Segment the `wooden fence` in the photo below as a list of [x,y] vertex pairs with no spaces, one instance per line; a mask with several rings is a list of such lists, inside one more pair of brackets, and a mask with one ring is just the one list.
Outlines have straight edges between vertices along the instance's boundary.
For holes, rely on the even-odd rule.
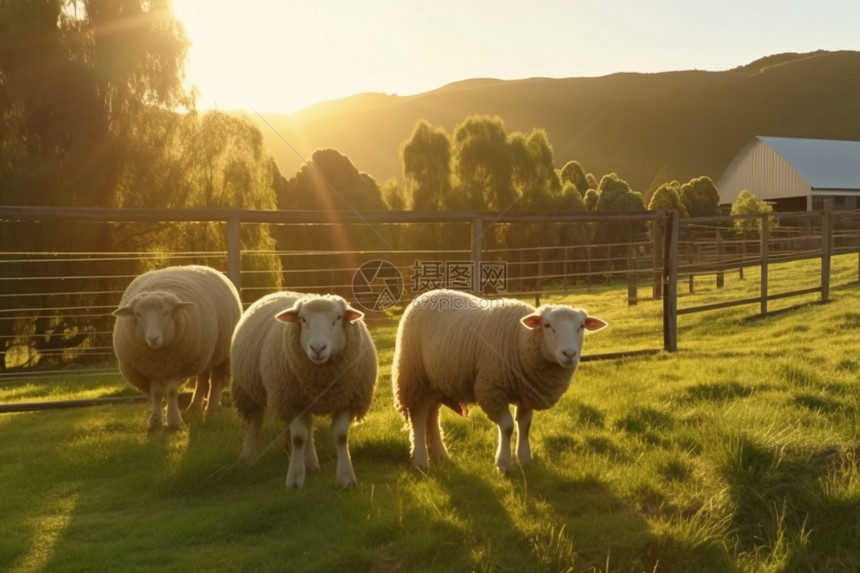
[[[742,305],[758,305],[760,313],[767,313],[769,300],[819,293],[821,301],[829,300],[831,256],[860,251],[860,215],[855,212],[824,211],[739,217],[681,218],[674,212],[611,215],[543,213],[520,214],[479,212],[298,212],[221,209],[103,209],[0,206],[0,223],[24,232],[61,221],[85,224],[152,223],[216,223],[223,226],[224,243],[206,251],[163,254],[100,252],[22,252],[0,244],[0,382],[7,376],[21,376],[27,368],[12,367],[6,353],[28,333],[8,327],[27,317],[44,323],[29,331],[44,351],[69,352],[69,340],[79,337],[103,341],[86,348],[92,364],[107,363],[113,358],[104,324],[133,274],[111,274],[118,261],[151,255],[172,262],[206,262],[224,270],[248,301],[261,297],[245,262],[261,254],[241,248],[242,228],[265,224],[295,229],[357,225],[368,227],[432,225],[454,225],[469,229],[461,246],[445,253],[409,250],[394,242],[370,251],[323,251],[319,252],[279,250],[265,254],[283,262],[281,272],[284,287],[355,292],[353,281],[361,261],[387,260],[401,275],[415,269],[421,258],[459,262],[474,271],[502,260],[510,273],[505,287],[488,289],[482,281],[473,281],[468,289],[487,294],[539,298],[543,294],[566,291],[574,286],[610,282],[626,286],[628,304],[637,304],[640,289],[650,287],[652,297],[663,301],[663,349],[674,353],[678,346],[678,316]],[[512,239],[503,247],[492,244],[490,231],[508,226],[514,237],[519,226],[608,225],[642,228],[629,242],[598,244],[552,244],[517,247]],[[692,293],[696,277],[713,276],[719,288],[726,272],[742,272],[756,266],[762,276],[759,296],[679,308],[679,292],[686,286]],[[782,292],[771,292],[768,280],[769,264],[801,259],[820,259],[822,268],[815,285]],[[75,296],[87,290],[83,283],[101,286],[75,307]],[[51,295],[61,293],[56,284],[63,284],[63,307],[53,306]],[[300,284],[303,276],[325,277],[325,281],[314,285]],[[78,276],[73,269],[86,266],[89,274]],[[17,275],[8,269],[39,269]],[[92,320],[89,330],[73,322]],[[426,286],[460,286],[428,281]],[[53,282],[47,292],[39,292],[49,280]],[[740,221],[748,232],[736,231]]]

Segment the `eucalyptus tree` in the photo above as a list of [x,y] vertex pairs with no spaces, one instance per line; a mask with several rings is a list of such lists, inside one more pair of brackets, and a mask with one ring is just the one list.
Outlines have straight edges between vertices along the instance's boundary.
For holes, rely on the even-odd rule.
[[[778,220],[773,215],[769,215],[773,212],[773,207],[765,201],[757,198],[754,194],[743,188],[731,208],[731,215],[768,215],[768,229],[772,230],[778,226]],[[753,218],[739,218],[734,221],[734,227],[739,232],[742,237],[752,237],[761,236],[762,226],[762,217],[755,217]]]
[[653,194],[648,206],[648,211],[677,211],[682,218],[688,216],[687,209],[680,196],[681,185],[677,180],[662,184],[658,187]]
[[592,187],[590,183],[587,175],[580,163],[572,159],[566,163],[559,172],[559,177],[562,183],[572,183],[581,196],[584,196],[588,189]]
[[426,120],[419,120],[408,140],[401,145],[400,154],[404,177],[411,191],[412,207],[416,210],[437,210],[443,207],[451,192],[451,140],[445,129],[432,127]]
[[447,206],[454,209],[470,209],[496,211],[507,211],[518,197],[513,184],[513,165],[511,148],[504,123],[500,117],[472,115],[456,126],[453,135],[453,146],[454,170],[456,185]]
[[719,193],[712,179],[707,176],[700,176],[689,181],[681,186],[680,195],[681,200],[685,206],[690,217],[707,217],[720,215],[720,198]]

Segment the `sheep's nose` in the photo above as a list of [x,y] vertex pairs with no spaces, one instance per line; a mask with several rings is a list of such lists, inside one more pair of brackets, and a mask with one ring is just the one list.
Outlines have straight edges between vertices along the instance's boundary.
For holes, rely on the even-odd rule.
[[569,359],[572,360],[577,356],[577,351],[575,350],[564,350],[563,349],[562,354]]
[[153,349],[158,349],[162,344],[162,336],[150,336],[146,338],[148,346]]
[[326,350],[327,346],[326,344],[322,344],[320,345],[311,345],[310,347],[316,356],[321,356],[324,351]]

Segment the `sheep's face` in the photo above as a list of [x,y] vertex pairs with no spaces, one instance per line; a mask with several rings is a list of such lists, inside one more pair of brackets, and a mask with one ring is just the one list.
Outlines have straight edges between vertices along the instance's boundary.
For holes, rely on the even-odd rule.
[[329,295],[322,297],[308,297],[298,300],[293,307],[280,313],[275,317],[280,321],[299,324],[301,329],[300,342],[302,349],[314,364],[323,364],[343,349],[345,343],[344,324],[353,322],[364,317],[363,313],[349,306],[343,298]]
[[156,350],[169,345],[175,336],[176,328],[175,320],[178,313],[195,304],[190,302],[182,302],[175,294],[159,292],[160,293],[144,293],[135,297],[127,303],[114,311],[113,315],[119,317],[127,317],[135,320],[135,328],[137,333],[151,349]]
[[538,332],[541,339],[541,351],[545,360],[555,362],[564,368],[576,368],[579,362],[586,332],[599,330],[607,326],[606,322],[596,317],[590,317],[585,310],[573,308],[566,306],[544,305],[531,314],[521,319],[521,323],[527,328]]

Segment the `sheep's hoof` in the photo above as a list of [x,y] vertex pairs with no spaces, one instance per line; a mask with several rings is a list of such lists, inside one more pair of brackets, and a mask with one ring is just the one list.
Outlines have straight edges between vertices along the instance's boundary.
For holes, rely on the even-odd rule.
[[249,466],[253,465],[257,459],[256,451],[252,450],[248,451],[244,450],[240,453],[239,462],[245,464],[243,465]]
[[170,432],[173,433],[181,431],[183,429],[183,425],[181,423],[177,425],[175,424],[169,424],[165,426],[165,429]]
[[305,479],[305,475],[295,475],[297,476],[288,475],[286,481],[286,489],[302,489],[304,484]]
[[496,462],[496,468],[499,474],[503,476],[507,475],[511,469],[511,464],[503,462]]
[[357,487],[357,482],[355,481],[347,481],[345,482],[341,482],[340,485],[340,489],[344,490],[353,489]]
[[339,484],[341,489],[346,489],[357,486],[357,480],[353,471],[349,470],[346,470],[338,474],[337,480]]

